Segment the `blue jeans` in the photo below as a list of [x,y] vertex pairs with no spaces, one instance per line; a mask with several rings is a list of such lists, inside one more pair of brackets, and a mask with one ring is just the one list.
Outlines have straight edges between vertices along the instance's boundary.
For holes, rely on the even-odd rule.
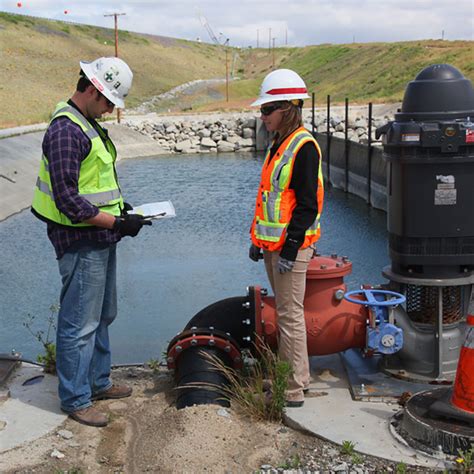
[[116,245],[114,244],[106,248],[98,249],[91,246],[65,253],[59,261],[59,268],[63,286],[61,290],[57,332],[57,370],[59,381],[59,395],[62,410],[70,413],[91,406],[91,396],[108,390],[112,384],[110,378],[111,358],[108,327],[116,317],[117,309],[116,274]]

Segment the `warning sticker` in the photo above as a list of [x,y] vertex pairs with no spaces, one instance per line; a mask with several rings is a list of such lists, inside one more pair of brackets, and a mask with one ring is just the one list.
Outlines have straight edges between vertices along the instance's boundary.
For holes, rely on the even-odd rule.
[[455,187],[455,179],[453,175],[436,175],[437,184],[437,188],[435,189],[434,204],[437,205],[455,205],[457,197],[457,191]]
[[402,134],[402,142],[416,142],[420,141],[420,134],[418,133],[405,133],[407,134]]
[[439,189],[435,190],[435,195],[434,204],[438,206],[441,205],[455,205],[456,203],[457,191],[456,189]]
[[451,206],[456,204],[456,198],[457,194],[456,187],[456,180],[453,175],[449,174],[449,175],[438,174],[436,177],[435,202],[435,206]]
[[465,142],[468,143],[474,143],[474,129],[470,128],[472,129],[466,129],[466,138]]

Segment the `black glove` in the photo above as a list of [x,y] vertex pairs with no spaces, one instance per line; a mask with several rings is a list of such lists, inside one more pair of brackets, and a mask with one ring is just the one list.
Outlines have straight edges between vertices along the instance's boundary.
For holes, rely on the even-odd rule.
[[262,253],[261,248],[260,248],[253,244],[252,243],[249,249],[249,258],[252,260],[256,262],[264,257]]
[[143,218],[143,216],[136,214],[127,214],[120,217],[116,217],[113,229],[120,233],[121,237],[128,236],[135,237],[139,232],[143,225],[152,225],[152,222]]
[[124,206],[121,213],[121,216],[124,216],[128,214],[128,210],[129,211],[133,210],[133,206],[126,202],[124,202],[123,205]]

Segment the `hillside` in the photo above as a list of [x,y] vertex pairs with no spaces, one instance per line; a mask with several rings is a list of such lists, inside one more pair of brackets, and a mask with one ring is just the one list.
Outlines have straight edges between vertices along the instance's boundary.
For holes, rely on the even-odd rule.
[[[231,82],[229,90],[230,102],[225,102],[225,84],[203,85],[164,102],[151,110],[162,111],[243,109],[247,107],[258,92],[262,78],[274,67],[286,67],[294,69],[303,76],[311,92],[315,91],[317,104],[324,104],[328,93],[335,102],[342,102],[346,96],[354,103],[401,101],[407,83],[425,66],[436,63],[449,63],[460,69],[466,77],[474,81],[474,42],[428,40],[411,42],[332,45],[328,44],[298,48],[276,48],[274,54],[266,49],[229,49],[229,64],[237,79]],[[78,76],[78,60],[114,55],[114,33],[111,29],[53,21],[18,15],[0,13],[0,36],[2,68],[0,74],[0,128],[47,121],[54,104],[72,93]],[[209,44],[157,36],[120,31],[119,36],[119,54],[133,69],[136,78],[126,106],[130,109],[181,84],[198,79],[225,78],[225,54],[223,49]]]
[[[453,41],[427,40],[423,41],[388,43],[375,43],[332,45],[328,44],[298,48],[279,48],[275,50],[275,66],[293,69],[303,76],[309,90],[316,93],[316,102],[321,105],[326,103],[326,96],[330,94],[334,102],[343,102],[346,97],[352,102],[365,103],[370,102],[401,102],[407,84],[426,66],[438,63],[449,63],[461,70],[464,75],[474,82],[474,41]],[[245,79],[231,86],[230,99],[232,104],[248,104],[251,98],[257,96],[262,77],[272,69],[272,55],[266,50],[261,49],[248,51],[243,55],[244,63],[238,74]],[[224,107],[223,102],[212,107]]]
[[[50,113],[56,102],[71,95],[77,81],[79,69],[79,60],[92,60],[98,56],[114,56],[114,30],[110,29],[45,20],[24,16],[0,13],[1,72],[0,77],[0,129],[17,125],[47,121]],[[130,66],[134,72],[134,84],[126,106],[131,107],[154,95],[159,94],[180,84],[196,79],[203,79],[225,76],[224,52],[213,45],[157,36],[143,35],[121,31],[119,35],[119,54]]]

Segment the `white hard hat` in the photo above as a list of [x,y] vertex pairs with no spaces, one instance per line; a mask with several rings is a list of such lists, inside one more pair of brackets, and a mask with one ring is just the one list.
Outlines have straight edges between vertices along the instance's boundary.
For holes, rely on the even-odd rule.
[[102,57],[91,62],[80,61],[80,67],[84,74],[99,91],[103,95],[119,108],[124,108],[124,99],[128,94],[132,84],[133,74],[130,68],[124,61],[119,58],[113,57]]
[[309,98],[306,86],[301,77],[294,71],[287,69],[278,69],[268,74],[264,79],[262,83],[259,96],[257,100],[250,105],[257,106],[267,103],[277,101],[289,101],[297,99],[303,100]]

